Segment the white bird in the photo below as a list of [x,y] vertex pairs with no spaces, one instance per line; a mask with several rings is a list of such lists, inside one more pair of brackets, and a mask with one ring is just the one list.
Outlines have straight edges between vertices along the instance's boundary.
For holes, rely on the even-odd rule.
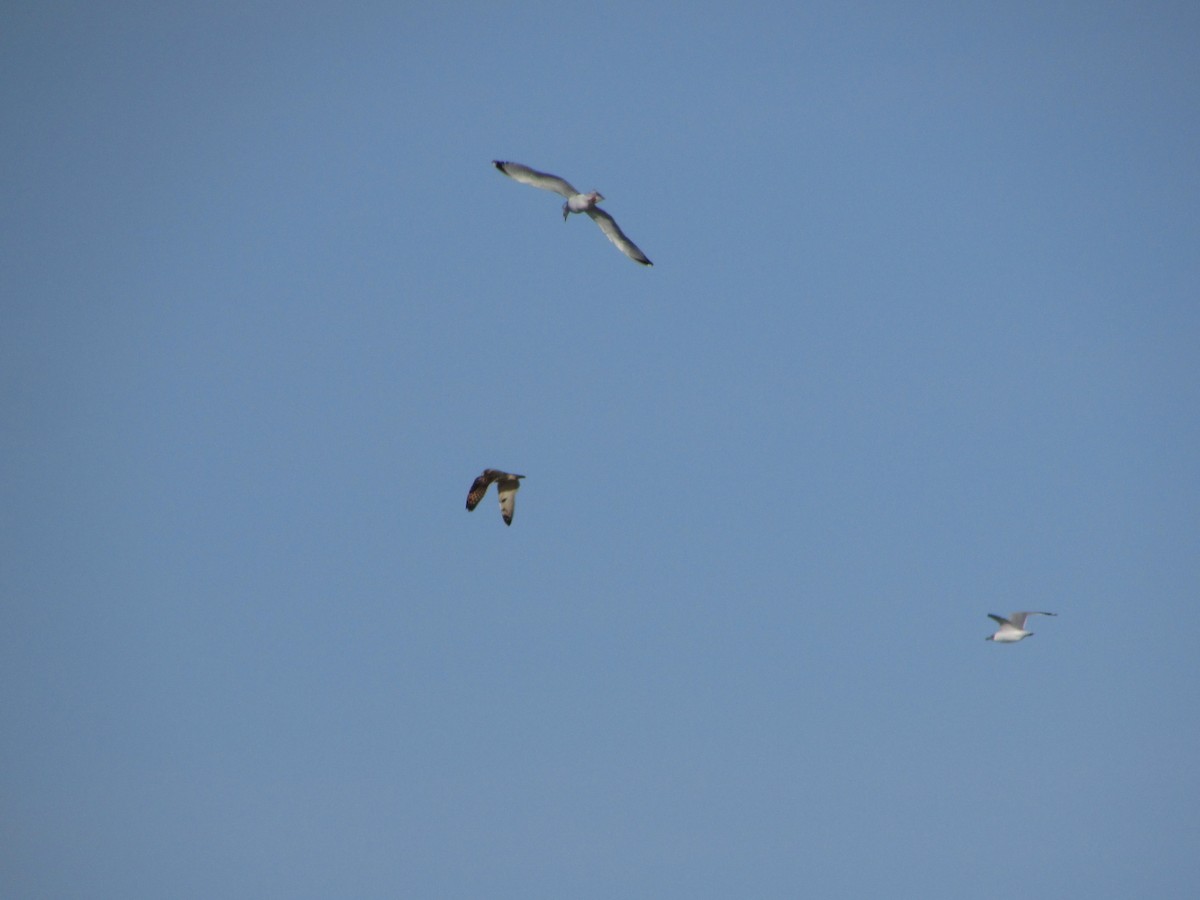
[[595,221],[604,233],[626,256],[641,264],[648,266],[653,265],[649,258],[625,235],[611,216],[595,204],[606,199],[599,191],[593,191],[585,194],[578,191],[567,181],[557,176],[541,172],[517,163],[493,160],[493,165],[501,172],[519,182],[558,193],[566,199],[563,205],[563,217],[565,222],[570,213],[585,213]]
[[1018,642],[1034,633],[1023,629],[1028,616],[1037,615],[1056,616],[1056,613],[1031,611],[1012,612],[1007,619],[994,614],[988,614],[988,617],[996,621],[999,626],[997,631],[985,639],[997,642]]
[[466,503],[466,510],[473,511],[485,494],[493,481],[497,483],[497,489],[502,516],[506,525],[511,525],[514,507],[515,495],[520,486],[519,480],[526,476],[516,475],[493,469],[486,469],[474,481],[469,491]]

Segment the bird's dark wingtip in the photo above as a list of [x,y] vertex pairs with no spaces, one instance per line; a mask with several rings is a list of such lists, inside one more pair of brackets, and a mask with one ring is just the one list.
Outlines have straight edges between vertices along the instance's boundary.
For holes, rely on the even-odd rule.
[[502,172],[504,172],[503,166],[507,163],[505,161],[493,160],[492,163],[496,168]]

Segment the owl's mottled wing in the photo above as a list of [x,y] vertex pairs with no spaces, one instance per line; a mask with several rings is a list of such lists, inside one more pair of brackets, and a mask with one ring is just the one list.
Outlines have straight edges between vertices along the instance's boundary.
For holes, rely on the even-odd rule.
[[515,478],[506,478],[499,481],[497,485],[501,513],[506,525],[511,525],[514,509],[515,495],[520,486],[519,480]]
[[598,225],[603,232],[626,256],[643,265],[652,266],[653,264],[639,248],[624,234],[615,221],[606,211],[595,207],[591,207],[585,211]]
[[568,198],[579,193],[569,182],[557,176],[535,170],[526,166],[512,162],[493,160],[493,164],[499,171],[521,183],[542,189],[549,190]]
[[490,470],[483,473],[475,479],[469,491],[466,501],[466,510],[473,511],[486,493],[489,486],[496,479],[497,475]]

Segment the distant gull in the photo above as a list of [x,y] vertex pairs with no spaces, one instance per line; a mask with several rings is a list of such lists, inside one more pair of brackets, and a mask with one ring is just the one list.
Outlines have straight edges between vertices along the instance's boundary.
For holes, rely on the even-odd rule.
[[595,204],[605,199],[601,192],[595,191],[585,194],[578,191],[568,182],[557,176],[541,172],[517,163],[493,160],[493,165],[501,172],[519,182],[543,189],[553,191],[566,198],[563,208],[564,222],[570,213],[585,213],[593,219],[604,233],[626,256],[641,264],[648,266],[654,265],[637,246],[625,235],[611,216]]
[[1031,611],[1012,612],[1007,619],[994,614],[988,614],[988,617],[996,621],[1000,628],[992,635],[988,636],[986,640],[998,642],[1018,642],[1034,633],[1023,629],[1028,616],[1037,615],[1056,616],[1056,613]]
[[512,524],[515,495],[520,486],[519,480],[526,476],[516,475],[493,469],[486,469],[474,481],[469,491],[466,503],[466,510],[473,511],[485,494],[492,482],[496,482],[502,516],[507,526]]

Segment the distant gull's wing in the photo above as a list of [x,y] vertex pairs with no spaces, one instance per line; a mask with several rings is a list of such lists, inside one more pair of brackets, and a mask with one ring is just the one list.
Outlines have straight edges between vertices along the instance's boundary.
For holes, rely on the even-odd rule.
[[1005,618],[995,614],[988,614],[988,617],[994,620],[1002,627],[1012,627],[1012,622]]
[[604,233],[626,256],[643,265],[652,266],[652,262],[644,254],[621,230],[613,218],[606,211],[592,206],[585,211],[596,222]]
[[514,508],[515,494],[520,486],[519,480],[514,477],[500,480],[497,485],[502,516],[506,525],[511,525]]
[[1023,629],[1028,616],[1039,615],[1055,616],[1055,613],[1036,611],[1018,611],[1010,614],[1009,619],[1017,628]]
[[469,491],[466,502],[466,508],[469,512],[474,510],[485,494],[492,481],[496,479],[497,475],[491,470],[487,470],[475,479]]
[[569,182],[557,176],[541,172],[520,164],[512,162],[493,160],[493,164],[499,171],[521,183],[542,189],[553,191],[568,198],[579,193]]
[[1017,626],[1023,628],[1027,617],[1034,615],[1056,616],[1057,614],[1051,612],[1035,611],[1014,612],[1010,617]]

